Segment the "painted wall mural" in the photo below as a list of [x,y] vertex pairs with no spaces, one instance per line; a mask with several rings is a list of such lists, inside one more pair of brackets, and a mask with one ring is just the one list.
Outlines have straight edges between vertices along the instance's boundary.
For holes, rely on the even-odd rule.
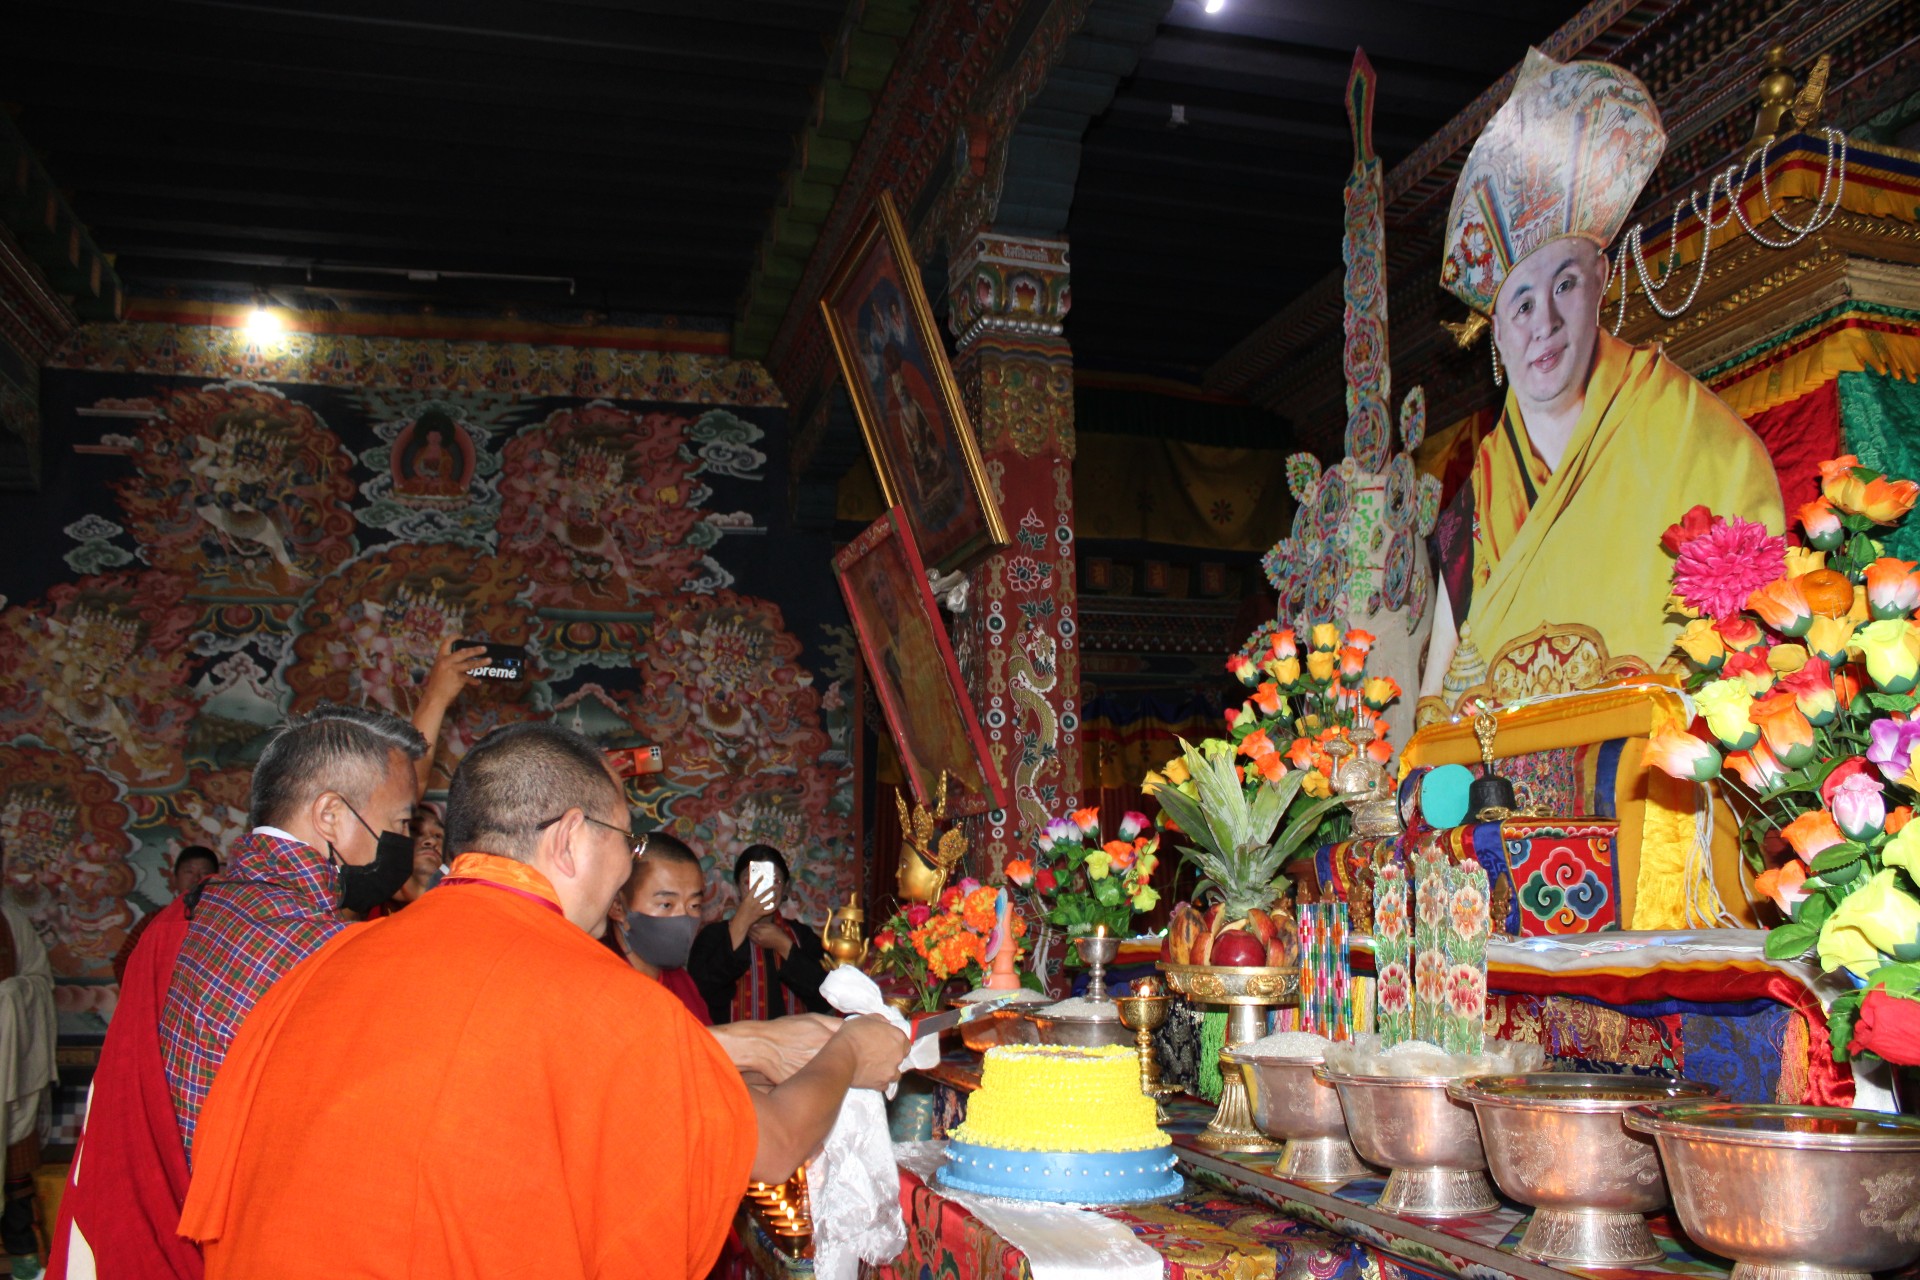
[[[45,371],[43,403],[57,451],[42,493],[8,498],[15,546],[0,564],[0,823],[6,892],[30,912],[53,954],[65,1013],[111,1011],[111,957],[136,919],[166,901],[160,874],[186,843],[225,844],[245,829],[249,772],[266,734],[285,716],[329,699],[412,713],[420,681],[444,637],[481,636],[530,648],[529,678],[464,694],[436,747],[434,790],[486,731],[528,717],[551,717],[612,746],[662,745],[666,772],[629,784],[637,820],[684,835],[724,873],[743,846],[764,840],[790,853],[801,915],[816,921],[852,887],[851,648],[825,539],[797,534],[785,521],[784,412],[756,392],[716,404],[715,386],[764,387],[753,369],[709,371],[691,396],[678,375],[620,401],[486,386],[400,385],[371,367],[359,382],[333,364],[324,383],[173,374],[100,357],[120,347],[96,337],[69,350],[68,367]],[[213,352],[221,335],[196,332],[179,344]]]

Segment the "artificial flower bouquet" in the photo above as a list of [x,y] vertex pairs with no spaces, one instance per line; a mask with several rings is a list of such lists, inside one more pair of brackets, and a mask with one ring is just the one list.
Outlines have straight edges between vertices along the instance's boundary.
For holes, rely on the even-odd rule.
[[[1071,938],[1088,934],[1103,924],[1110,935],[1124,937],[1132,932],[1132,915],[1153,909],[1160,897],[1149,881],[1158,866],[1158,834],[1145,814],[1130,811],[1123,816],[1113,839],[1102,838],[1098,808],[1084,808],[1052,821],[1036,842],[1031,857],[1011,859],[1005,866],[1007,883],[1026,899],[1035,915]],[[1069,963],[1077,961],[1077,951],[1068,950]]]
[[1256,780],[1275,782],[1290,768],[1310,771],[1301,788],[1311,799],[1329,796],[1338,754],[1327,750],[1337,739],[1359,749],[1354,731],[1366,729],[1364,750],[1383,765],[1393,756],[1382,713],[1403,692],[1392,677],[1366,675],[1366,664],[1376,637],[1359,628],[1343,632],[1331,622],[1312,626],[1304,653],[1294,631],[1271,623],[1257,631],[1242,651],[1227,660],[1227,669],[1252,692],[1239,708],[1226,711],[1228,738],[1244,761],[1243,772],[1250,788]]
[[[1806,545],[1794,547],[1757,524],[1695,508],[1668,530],[1662,542],[1675,557],[1673,608],[1688,620],[1676,644],[1694,673],[1688,684],[1706,730],[1658,733],[1648,744],[1648,762],[1679,778],[1718,783],[1740,821],[1743,851],[1757,874],[1755,884],[1787,918],[1767,935],[1766,954],[1784,960],[1816,948],[1824,971],[1846,970],[1857,988],[1830,1006],[1835,1057],[1871,1053],[1902,1064],[1920,1061],[1920,825],[1911,820],[1920,785],[1920,621],[1920,575],[1915,562],[1887,556],[1876,532],[1902,521],[1920,495],[1920,484],[1888,478],[1847,455],[1821,464],[1822,494],[1795,513]],[[1793,853],[1781,866],[1766,865],[1769,842]]]
[[[998,926],[998,889],[968,877],[945,889],[937,904],[911,903],[883,923],[872,939],[869,972],[901,978],[910,989],[915,1010],[935,1011],[950,981],[963,978],[968,989],[980,986],[986,979],[988,958]],[[1011,914],[1014,946],[1026,933],[1026,924],[1017,911]]]

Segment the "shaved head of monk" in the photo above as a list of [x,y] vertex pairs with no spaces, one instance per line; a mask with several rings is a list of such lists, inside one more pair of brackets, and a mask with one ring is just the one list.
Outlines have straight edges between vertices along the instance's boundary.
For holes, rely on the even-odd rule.
[[453,777],[447,804],[445,842],[450,853],[485,852],[525,862],[544,874],[551,883],[567,918],[596,937],[605,931],[610,907],[632,870],[634,843],[624,792],[611,775],[599,749],[587,738],[549,723],[531,722],[505,727],[487,736],[468,753]]

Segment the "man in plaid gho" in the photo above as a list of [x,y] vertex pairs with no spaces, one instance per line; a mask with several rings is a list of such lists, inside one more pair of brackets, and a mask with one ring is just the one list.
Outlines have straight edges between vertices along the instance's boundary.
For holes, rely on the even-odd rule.
[[362,911],[389,900],[412,872],[410,823],[417,794],[415,762],[428,750],[424,736],[408,722],[378,710],[324,705],[271,740],[254,771],[251,808],[252,832],[232,845],[225,870],[206,883],[183,942],[160,1021],[162,1054],[179,1127],[190,1163],[198,1113],[235,1033],[256,1002],[275,981],[345,927],[338,910]]

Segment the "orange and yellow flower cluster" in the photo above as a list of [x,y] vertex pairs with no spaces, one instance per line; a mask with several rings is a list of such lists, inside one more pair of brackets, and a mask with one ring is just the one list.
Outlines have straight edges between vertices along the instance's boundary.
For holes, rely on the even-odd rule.
[[1253,691],[1240,707],[1226,712],[1227,730],[1239,756],[1244,757],[1243,778],[1276,781],[1290,769],[1312,770],[1301,786],[1310,797],[1330,795],[1335,758],[1326,748],[1336,740],[1350,741],[1353,728],[1365,724],[1374,734],[1366,749],[1381,764],[1393,756],[1385,719],[1379,714],[1403,692],[1391,677],[1366,675],[1367,660],[1376,638],[1360,628],[1343,632],[1332,623],[1313,625],[1304,648],[1292,629],[1274,631],[1254,652],[1237,654],[1227,662],[1228,670]]

